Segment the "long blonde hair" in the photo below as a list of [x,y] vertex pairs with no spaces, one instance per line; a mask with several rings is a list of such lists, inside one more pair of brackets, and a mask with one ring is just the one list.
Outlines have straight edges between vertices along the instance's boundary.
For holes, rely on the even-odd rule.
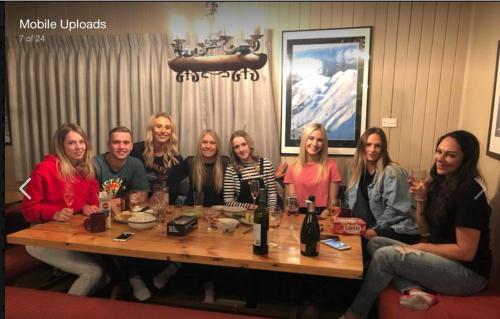
[[376,134],[380,137],[381,143],[381,153],[379,158],[376,163],[376,172],[378,172],[376,183],[377,188],[381,188],[380,187],[383,177],[382,171],[389,165],[398,165],[390,159],[387,148],[387,140],[386,136],[384,132],[381,128],[373,127],[366,130],[361,136],[357,144],[356,150],[354,156],[354,165],[350,180],[349,179],[348,189],[349,189],[358,184],[363,173],[366,169],[367,165],[365,150],[367,141],[370,135]]
[[166,167],[171,167],[179,162],[176,157],[179,155],[178,148],[178,141],[176,133],[176,126],[174,122],[172,117],[163,112],[160,112],[155,114],[150,117],[145,139],[144,143],[145,145],[144,155],[145,167],[153,167],[154,161],[153,133],[153,131],[156,119],[162,117],[167,118],[171,123],[171,135],[168,141],[163,147],[163,161]]
[[309,123],[304,129],[301,138],[300,146],[299,155],[296,161],[294,171],[295,175],[299,175],[303,169],[304,166],[307,162],[307,156],[306,145],[308,140],[310,136],[314,131],[319,130],[323,138],[324,142],[323,146],[319,155],[318,165],[318,169],[316,175],[315,182],[319,182],[323,180],[327,175],[328,146],[328,140],[326,131],[323,125],[316,123]]
[[240,137],[244,138],[248,145],[250,149],[250,156],[255,162],[255,168],[257,171],[260,158],[255,149],[255,145],[254,141],[251,137],[246,131],[242,130],[237,130],[231,134],[229,144],[229,150],[230,160],[231,164],[236,171],[239,172],[243,169],[243,165],[240,158],[236,154],[233,148],[233,141],[236,137]]
[[205,129],[201,134],[198,140],[198,145],[196,153],[194,158],[193,169],[193,182],[196,191],[202,191],[203,185],[205,181],[206,175],[206,169],[204,163],[204,158],[201,151],[201,144],[202,140],[206,135],[210,135],[214,138],[216,145],[216,151],[214,165],[214,188],[217,193],[221,192],[223,185],[223,175],[224,175],[220,151],[221,147],[220,140],[216,132],[210,129]]
[[[92,155],[93,157],[92,149],[87,136],[83,129],[79,125],[72,123],[63,123],[56,131],[52,139],[50,149],[51,153],[57,156],[58,160],[58,169],[61,176],[65,181],[70,181],[75,179],[75,175],[79,174],[88,179],[93,179],[95,176],[94,168],[92,162]],[[78,133],[84,140],[86,147],[85,153],[83,159],[77,162],[76,165],[72,165],[64,150],[64,142],[68,133],[73,132],[71,131]]]

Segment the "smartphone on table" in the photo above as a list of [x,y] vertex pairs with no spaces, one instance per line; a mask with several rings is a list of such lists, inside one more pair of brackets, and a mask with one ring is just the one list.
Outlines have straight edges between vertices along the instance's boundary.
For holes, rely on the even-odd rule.
[[113,239],[115,241],[120,241],[122,242],[127,241],[133,237],[134,235],[135,237],[135,233],[131,232],[124,232],[122,233]]
[[327,239],[321,240],[321,244],[322,243],[330,247],[334,248],[338,250],[347,250],[351,248],[352,247],[338,240],[330,238],[331,239]]

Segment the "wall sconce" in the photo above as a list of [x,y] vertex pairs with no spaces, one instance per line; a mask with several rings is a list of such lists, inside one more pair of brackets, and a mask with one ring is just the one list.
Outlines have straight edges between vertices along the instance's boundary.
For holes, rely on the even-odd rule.
[[[176,78],[176,82],[182,82],[190,79],[194,82],[198,82],[200,78],[208,78],[208,75],[222,75],[222,77],[230,77],[234,81],[240,81],[242,76],[253,81],[257,81],[260,77],[257,70],[263,67],[267,61],[267,55],[263,53],[254,53],[260,49],[260,40],[263,36],[260,32],[260,27],[256,27],[252,35],[242,41],[238,46],[231,44],[233,37],[222,31],[217,32],[215,36],[211,35],[206,39],[197,43],[196,47],[193,49],[184,46],[187,39],[176,37],[171,44],[174,50],[176,57],[168,61],[170,68],[177,73]],[[207,2],[206,6],[209,12],[208,16],[212,24],[219,5],[217,2]],[[225,54],[215,55],[209,54],[215,49],[222,49]]]

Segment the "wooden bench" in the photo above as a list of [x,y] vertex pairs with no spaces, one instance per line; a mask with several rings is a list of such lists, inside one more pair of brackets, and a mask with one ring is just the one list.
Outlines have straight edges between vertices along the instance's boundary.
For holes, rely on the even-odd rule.
[[175,319],[254,319],[263,317],[233,314],[159,305],[147,304],[106,299],[69,295],[61,292],[45,291],[14,287],[5,287],[5,317],[11,319],[64,319],[68,318],[75,319],[87,319],[91,318],[108,319],[145,318],[152,319],[157,318],[166,319],[170,318]]
[[398,319],[402,318],[409,319],[444,319],[448,318],[459,319],[496,319],[500,318],[500,288],[490,285],[478,294],[470,296],[465,296],[461,297],[457,296],[437,295],[438,299],[438,303],[425,311],[414,311],[401,306],[399,303],[400,292],[391,287],[385,289],[379,298],[379,310],[378,308],[379,319]]

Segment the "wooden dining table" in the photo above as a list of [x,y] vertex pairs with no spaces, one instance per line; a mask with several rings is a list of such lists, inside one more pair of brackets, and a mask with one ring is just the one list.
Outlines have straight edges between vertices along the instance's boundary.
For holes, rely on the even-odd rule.
[[[232,232],[225,232],[215,229],[208,230],[207,223],[201,216],[198,220],[198,228],[183,237],[167,236],[165,230],[156,225],[149,230],[134,230],[124,223],[113,221],[111,228],[99,233],[91,233],[85,230],[83,223],[86,217],[82,215],[73,215],[69,222],[50,222],[38,224],[26,229],[7,235],[7,241],[12,244],[40,246],[102,254],[137,257],[158,260],[168,260],[182,262],[254,269],[355,279],[361,279],[363,274],[363,262],[360,236],[340,235],[340,240],[349,245],[351,249],[340,251],[321,244],[319,255],[315,257],[308,257],[300,255],[300,228],[304,215],[290,216],[283,214],[280,227],[270,230],[273,241],[277,242],[280,247],[269,247],[269,254],[264,256],[254,255],[252,248],[253,234],[249,225],[241,224]],[[119,234],[126,231],[137,233],[133,238],[125,242],[112,241]],[[187,209],[194,209],[190,207],[177,207],[172,214],[167,215],[167,220],[179,215]],[[324,235],[332,234],[327,230],[331,227],[328,221],[320,221]],[[294,229],[289,229],[292,221],[295,225]]]

